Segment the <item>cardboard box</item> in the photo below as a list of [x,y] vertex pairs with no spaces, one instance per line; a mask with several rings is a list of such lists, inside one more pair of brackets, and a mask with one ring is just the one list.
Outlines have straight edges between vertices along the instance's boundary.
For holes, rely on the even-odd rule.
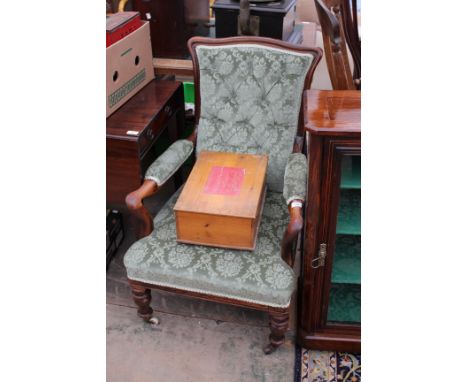
[[233,153],[201,151],[195,165],[174,208],[176,221],[177,241],[184,243],[195,244],[228,248],[254,250],[266,191],[266,174],[268,159],[268,155],[257,155]]
[[154,78],[154,70],[152,60],[152,51],[151,46],[149,22],[144,21],[142,26],[114,44],[106,48],[106,117],[110,115],[147,84]]

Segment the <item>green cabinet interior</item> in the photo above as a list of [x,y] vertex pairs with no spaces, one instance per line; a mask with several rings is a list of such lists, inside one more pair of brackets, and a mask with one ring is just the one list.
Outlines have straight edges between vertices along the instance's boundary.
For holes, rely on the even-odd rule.
[[360,284],[361,280],[361,261],[360,256],[361,244],[360,235],[337,235],[332,273],[332,283],[339,283]]
[[330,291],[329,301],[328,318],[328,322],[353,323],[359,323],[361,314],[360,310],[361,294],[361,290],[360,285],[352,284],[332,284]]
[[342,162],[340,189],[340,197],[336,233],[336,238],[329,301],[327,321],[345,323],[360,323],[361,260],[361,235],[360,212],[361,196],[360,192],[361,186],[361,163],[360,156],[344,156]]
[[341,188],[344,189],[361,189],[361,156],[356,156],[354,157],[348,157],[344,158],[342,165]]

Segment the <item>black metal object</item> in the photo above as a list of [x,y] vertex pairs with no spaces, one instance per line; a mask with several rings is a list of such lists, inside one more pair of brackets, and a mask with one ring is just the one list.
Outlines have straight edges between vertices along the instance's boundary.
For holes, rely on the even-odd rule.
[[124,238],[124,233],[122,215],[119,211],[107,209],[106,212],[106,270],[110,263],[118,248],[122,242]]
[[297,44],[302,42],[302,29],[295,24],[296,10],[296,6],[297,0],[286,0],[265,2],[230,0],[216,0],[212,7],[215,14],[216,22],[216,37],[220,38],[241,35],[253,35],[273,38]]

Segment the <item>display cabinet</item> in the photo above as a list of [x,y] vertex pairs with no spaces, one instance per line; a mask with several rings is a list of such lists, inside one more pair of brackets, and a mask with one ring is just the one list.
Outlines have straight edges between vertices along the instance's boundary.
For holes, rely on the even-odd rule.
[[360,91],[309,91],[305,93],[304,111],[309,168],[309,178],[302,263],[299,290],[298,341],[302,346],[311,349],[360,352],[361,294],[361,224],[360,219],[361,195]]

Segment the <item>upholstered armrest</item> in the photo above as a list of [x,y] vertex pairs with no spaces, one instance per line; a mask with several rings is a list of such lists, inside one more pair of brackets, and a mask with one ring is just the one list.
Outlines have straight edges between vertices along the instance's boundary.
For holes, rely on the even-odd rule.
[[145,174],[145,180],[153,180],[158,186],[162,186],[181,166],[188,158],[192,152],[194,146],[192,141],[183,139],[175,142],[161,155],[155,160],[147,170]]
[[161,185],[165,183],[180,167],[191,154],[196,140],[196,129],[193,134],[186,140],[179,140],[175,142],[160,156],[156,159],[146,172],[143,184],[136,190],[130,193],[126,197],[126,204],[133,217],[137,240],[150,234],[153,230],[153,222],[150,212],[143,206],[143,200],[148,197],[155,194]]
[[294,152],[289,157],[284,176],[284,182],[283,195],[288,205],[290,217],[289,223],[284,235],[282,243],[282,257],[285,262],[292,267],[294,263],[297,238],[303,227],[302,209],[306,194],[307,184],[307,160],[304,154],[298,152]]
[[305,200],[307,187],[307,160],[304,154],[300,153],[292,153],[290,156],[285,170],[284,181],[283,195],[288,205],[294,200],[303,201]]

